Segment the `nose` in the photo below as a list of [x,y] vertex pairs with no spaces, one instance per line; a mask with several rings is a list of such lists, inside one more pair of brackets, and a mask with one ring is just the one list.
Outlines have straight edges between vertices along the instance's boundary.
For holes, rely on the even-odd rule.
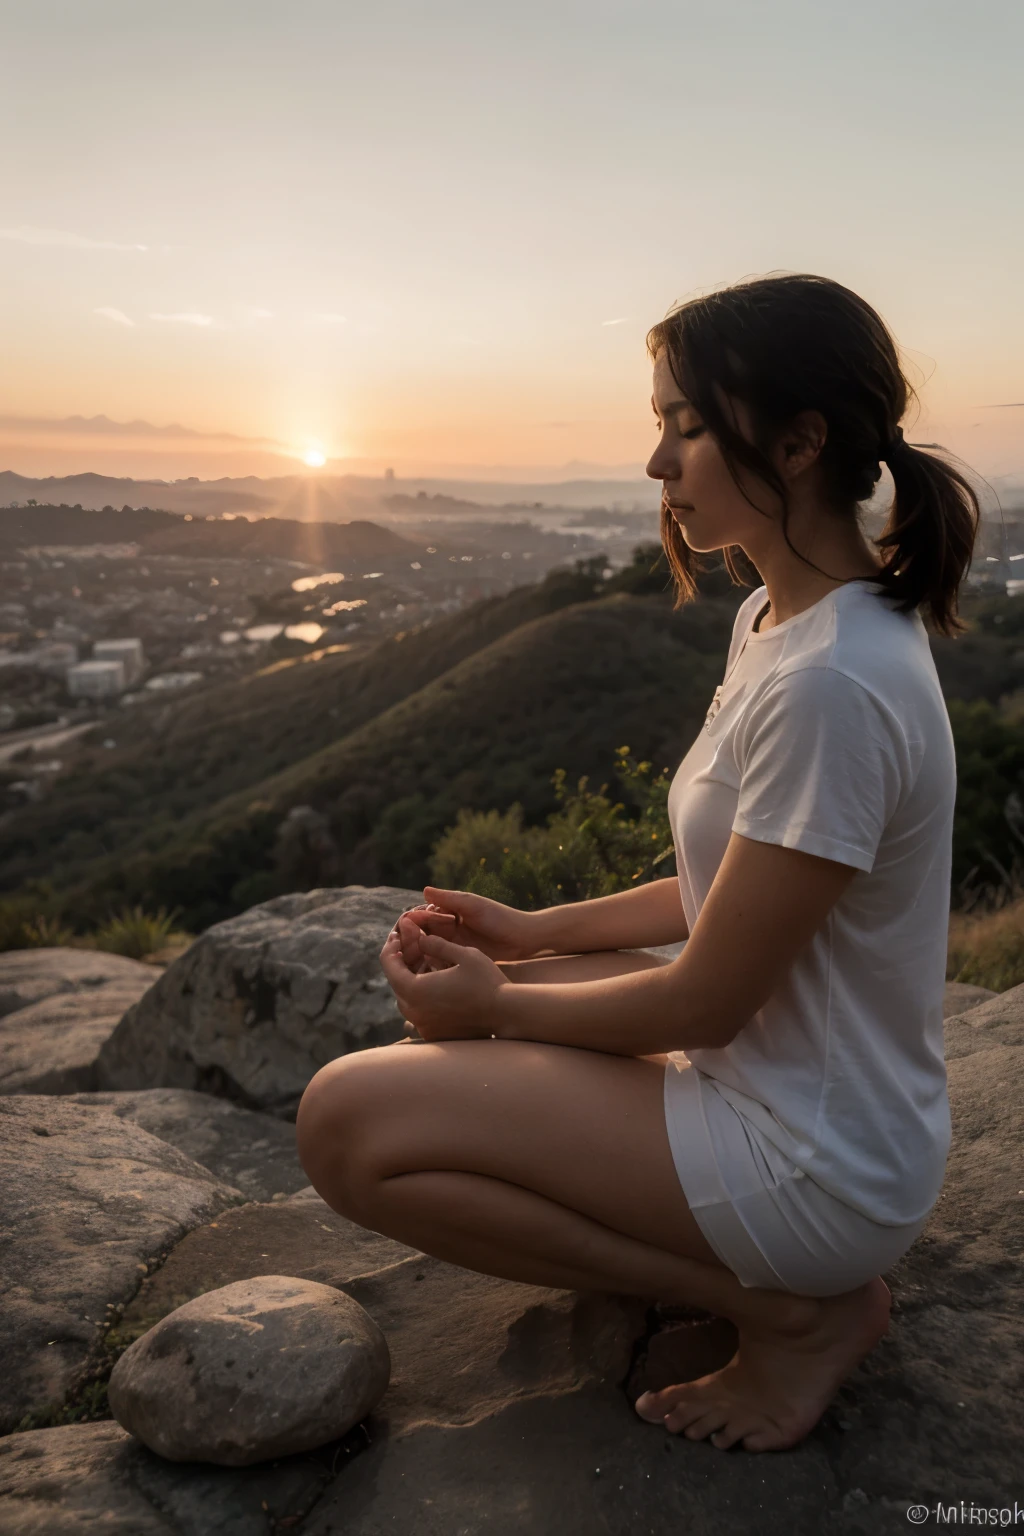
[[674,462],[665,442],[661,439],[647,464],[645,472],[648,477],[657,480],[667,481],[680,478],[680,471],[678,462]]

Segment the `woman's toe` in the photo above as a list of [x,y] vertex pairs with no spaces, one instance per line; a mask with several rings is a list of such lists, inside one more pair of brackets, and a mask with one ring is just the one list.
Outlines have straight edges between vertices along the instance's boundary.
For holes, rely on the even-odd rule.
[[754,1420],[750,1418],[734,1418],[711,1436],[711,1441],[717,1449],[726,1450],[731,1448],[748,1434],[753,1435],[761,1426]]
[[757,1452],[785,1448],[784,1439],[776,1427],[762,1425],[744,1436],[742,1442],[745,1449],[752,1452]]
[[689,1439],[698,1440],[724,1428],[727,1422],[728,1415],[726,1406],[702,1404],[699,1409],[692,1410],[686,1415],[678,1415],[679,1423],[676,1422],[677,1414],[672,1414],[666,1421],[666,1428],[681,1432]]
[[685,1390],[685,1386],[673,1386],[654,1392],[649,1391],[640,1395],[634,1403],[635,1410],[641,1418],[648,1422],[660,1424],[664,1421],[665,1416],[676,1408]]

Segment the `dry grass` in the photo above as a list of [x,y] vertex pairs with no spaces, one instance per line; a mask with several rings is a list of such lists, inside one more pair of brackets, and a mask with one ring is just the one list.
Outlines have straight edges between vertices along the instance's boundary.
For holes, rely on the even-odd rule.
[[1001,992],[1024,982],[1024,894],[1018,894],[998,909],[984,913],[951,912],[946,979],[976,984]]

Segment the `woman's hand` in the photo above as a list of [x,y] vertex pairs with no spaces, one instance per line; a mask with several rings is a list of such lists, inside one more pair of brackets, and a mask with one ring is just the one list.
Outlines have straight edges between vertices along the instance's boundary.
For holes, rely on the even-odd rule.
[[445,914],[432,905],[422,905],[400,914],[392,931],[398,935],[404,960],[410,971],[417,974],[445,968],[445,963],[436,958],[429,958],[421,947],[420,939],[427,930],[426,924],[429,917],[434,934],[453,940],[458,919],[452,914]]
[[[474,893],[426,887],[424,891],[425,904],[404,914],[425,934],[440,934],[454,944],[475,949],[493,961],[512,961],[533,957],[545,947],[541,913],[523,912]],[[402,949],[408,963],[414,968],[425,955],[418,952],[417,936],[412,929],[404,928]]]
[[[426,1041],[491,1037],[498,992],[509,984],[497,966],[477,949],[421,931],[407,913],[402,915],[386,940],[380,955],[381,965],[405,1017]],[[411,968],[403,954],[403,928],[416,931],[404,933],[405,942],[416,941],[424,957],[434,969],[418,971]]]

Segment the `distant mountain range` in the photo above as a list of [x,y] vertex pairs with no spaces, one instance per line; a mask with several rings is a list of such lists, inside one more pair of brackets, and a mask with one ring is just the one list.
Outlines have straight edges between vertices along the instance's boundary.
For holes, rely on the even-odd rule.
[[379,560],[389,557],[411,559],[420,547],[367,519],[355,519],[344,523],[302,521],[268,516],[251,522],[244,518],[208,520],[166,511],[120,509],[90,510],[83,507],[42,505],[31,507],[0,507],[0,548],[133,543],[149,555],[218,556],[240,559],[277,558],[305,562]]
[[[416,512],[432,517],[473,519],[494,510],[522,519],[532,511],[558,508],[585,511],[609,507],[621,513],[654,513],[660,502],[660,485],[646,478],[628,479],[585,478],[541,483],[303,473],[264,478],[254,475],[213,479],[142,480],[89,473],[34,478],[0,470],[0,507],[23,506],[29,501],[93,510],[149,508],[198,517],[273,517],[304,522],[337,522],[401,520]],[[997,518],[1019,519],[1024,511],[1024,481],[1012,475],[978,485],[985,516]],[[889,501],[890,483],[883,478],[870,505],[873,511],[881,511]]]
[[649,480],[577,480],[547,484],[511,483],[300,474],[269,478],[250,476],[203,481],[195,477],[177,481],[138,480],[87,473],[62,477],[31,478],[6,471],[0,472],[0,506],[23,505],[29,501],[97,510],[109,507],[151,508],[196,516],[219,516],[225,513],[267,515],[302,521],[349,521],[387,516],[395,499],[453,497],[467,504],[467,516],[480,506],[521,510],[540,506],[582,509],[613,505],[626,509],[657,510],[661,487]]

